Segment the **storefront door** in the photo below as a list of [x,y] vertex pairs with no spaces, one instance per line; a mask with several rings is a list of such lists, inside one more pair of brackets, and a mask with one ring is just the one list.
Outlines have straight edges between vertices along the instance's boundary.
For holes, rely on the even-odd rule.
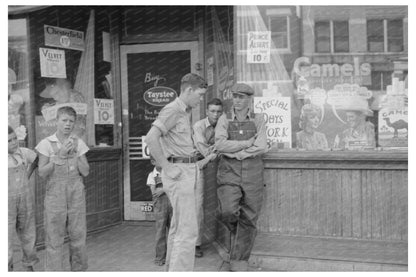
[[[124,160],[123,166],[124,182],[124,220],[153,220],[153,206],[151,193],[146,184],[148,173],[152,171],[153,167],[150,162],[147,148],[143,140],[160,111],[166,104],[174,100],[180,92],[180,81],[182,76],[194,70],[194,66],[197,62],[198,54],[197,42],[185,42],[181,43],[169,43],[121,46],[122,103]],[[193,111],[196,116],[200,111]]]

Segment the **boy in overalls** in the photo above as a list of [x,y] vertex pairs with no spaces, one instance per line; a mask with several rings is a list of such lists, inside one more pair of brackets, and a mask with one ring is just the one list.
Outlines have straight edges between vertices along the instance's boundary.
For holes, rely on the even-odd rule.
[[64,238],[67,230],[69,237],[70,259],[71,271],[85,271],[87,267],[86,240],[86,214],[85,191],[82,176],[85,177],[89,174],[89,166],[85,154],[89,149],[85,143],[79,138],[72,134],[76,118],[76,111],[72,107],[66,106],[57,109],[57,130],[55,134],[44,139],[35,147],[39,154],[39,175],[47,180],[47,184],[44,205],[44,223],[46,242],[46,271],[63,271],[63,248]]
[[21,243],[23,254],[22,263],[25,270],[29,271],[33,271],[33,267],[39,260],[36,254],[35,244],[36,240],[36,232],[34,206],[33,191],[29,186],[29,179],[35,168],[37,163],[37,156],[35,152],[27,148],[19,147],[17,137],[13,129],[9,125],[8,130],[8,270],[13,272],[13,242],[14,232],[16,231]]
[[169,229],[172,216],[172,207],[168,198],[163,188],[161,177],[161,168],[156,162],[152,156],[150,158],[152,165],[155,166],[153,171],[148,174],[147,184],[151,190],[154,203],[154,211],[156,232],[155,237],[156,247],[156,251],[155,264],[160,266],[164,265],[166,261],[167,243],[167,234]]

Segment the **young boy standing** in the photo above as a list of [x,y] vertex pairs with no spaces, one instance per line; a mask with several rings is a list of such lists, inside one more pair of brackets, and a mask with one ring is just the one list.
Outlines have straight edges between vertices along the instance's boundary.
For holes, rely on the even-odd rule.
[[89,174],[89,166],[85,155],[89,148],[81,139],[72,134],[76,118],[76,111],[72,107],[66,106],[57,109],[57,129],[56,133],[42,140],[35,148],[39,153],[39,175],[47,180],[47,184],[44,205],[44,219],[46,242],[46,271],[63,271],[63,248],[64,238],[67,230],[69,235],[70,257],[71,271],[85,271],[88,267],[87,263],[86,244],[86,214],[85,191],[82,176],[85,177]]
[[155,166],[153,171],[148,174],[147,184],[151,190],[154,203],[154,211],[156,232],[155,237],[156,247],[156,251],[155,264],[160,266],[164,265],[166,261],[167,243],[167,234],[169,229],[172,216],[172,207],[168,198],[163,188],[161,177],[161,168],[156,162],[153,157],[150,157],[151,163]]
[[33,191],[29,186],[29,179],[36,166],[37,160],[37,156],[35,152],[27,148],[19,147],[17,137],[13,129],[9,125],[8,130],[8,270],[13,272],[13,243],[14,231],[16,231],[21,243],[23,254],[22,263],[25,270],[29,271],[33,271],[33,267],[39,260],[36,254],[35,244],[36,238],[35,215],[34,210]]

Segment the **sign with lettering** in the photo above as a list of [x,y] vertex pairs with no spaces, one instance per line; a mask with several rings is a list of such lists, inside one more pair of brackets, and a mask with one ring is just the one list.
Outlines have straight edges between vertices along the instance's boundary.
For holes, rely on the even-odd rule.
[[408,107],[403,107],[401,108],[384,108],[379,111],[378,126],[378,144],[382,147],[408,147]]
[[94,98],[94,124],[114,124],[114,100],[110,99],[100,99]]
[[153,211],[153,206],[154,206],[152,202],[143,202],[145,203],[141,204],[141,212],[148,213],[152,213]]
[[270,31],[259,32],[255,32],[251,31],[253,32],[248,32],[247,40],[247,63],[270,63],[271,33]]
[[62,50],[51,49],[45,48],[39,48],[40,58],[41,73],[41,77],[58,78],[66,78],[65,52]]
[[177,95],[176,91],[171,88],[162,86],[157,86],[159,87],[153,87],[147,90],[143,95],[144,100],[149,104],[155,106],[164,106],[168,104],[176,99]]
[[352,63],[334,64],[323,64],[311,63],[311,59],[308,57],[300,57],[295,60],[293,68],[295,74],[305,82],[310,89],[315,88],[321,88],[327,90],[332,89],[335,85],[345,83],[363,85],[371,85],[371,67],[370,63],[360,63],[359,57],[353,57]]
[[54,26],[44,25],[44,29],[45,45],[48,46],[58,47],[76,50],[84,51],[85,46],[84,37],[84,32],[80,31],[63,28]]
[[270,147],[287,148],[291,148],[292,144],[291,112],[290,101],[290,97],[254,97],[254,112],[263,114],[266,125],[266,130],[268,146]]

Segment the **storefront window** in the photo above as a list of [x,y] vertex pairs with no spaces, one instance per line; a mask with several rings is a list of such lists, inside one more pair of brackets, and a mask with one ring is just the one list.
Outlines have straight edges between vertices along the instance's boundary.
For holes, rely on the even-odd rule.
[[349,34],[348,21],[335,21],[333,22],[334,32],[334,52],[349,52]]
[[15,131],[20,144],[27,145],[27,137],[30,106],[29,101],[28,52],[26,19],[14,19],[8,21],[8,102],[8,123]]
[[371,52],[383,52],[384,50],[384,41],[383,24],[383,20],[368,20],[367,23],[367,37],[368,51]]
[[[408,142],[408,128],[407,53],[389,53],[406,50],[404,20],[393,20],[387,19],[401,13],[407,18],[407,9],[399,6],[392,8],[384,8],[382,13],[386,19],[370,19],[378,11],[369,6],[362,11],[359,7],[322,7],[306,6],[289,13],[287,22],[302,21],[303,29],[293,29],[288,44],[291,48],[290,54],[274,51],[281,46],[280,41],[273,38],[273,22],[268,15],[267,9],[276,9],[268,6],[236,7],[237,19],[237,63],[236,70],[237,82],[246,82],[254,88],[255,94],[253,106],[254,112],[264,114],[267,128],[268,143],[270,148],[316,151],[351,151],[407,150]],[[349,18],[342,21],[337,20],[337,13]],[[354,26],[354,33],[350,32],[350,24]],[[362,14],[363,18],[357,20],[357,14]],[[302,44],[297,41],[296,37],[302,38]],[[361,52],[365,48],[369,52]]]
[[316,47],[316,52],[330,52],[330,23],[331,22],[328,21],[324,22],[315,22],[315,27]]
[[390,52],[399,52],[403,51],[403,21],[401,20],[388,20],[387,23],[388,48],[389,53]]
[[271,30],[271,37],[277,49],[288,49],[288,39],[289,21],[287,16],[281,17],[274,16],[269,18],[269,30]]

